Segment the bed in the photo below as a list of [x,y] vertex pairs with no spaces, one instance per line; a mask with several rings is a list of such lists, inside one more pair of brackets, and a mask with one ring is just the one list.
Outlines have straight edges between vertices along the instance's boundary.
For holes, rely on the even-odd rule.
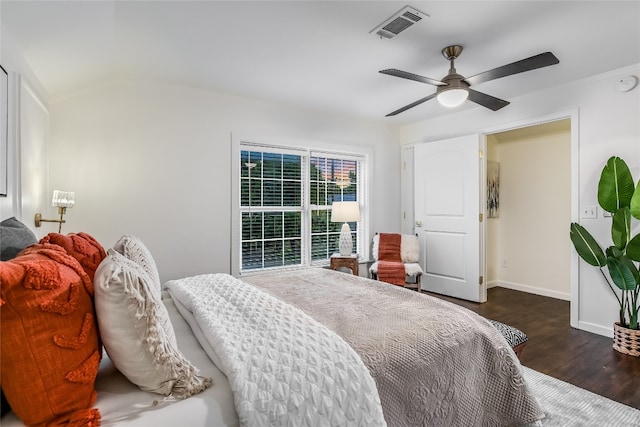
[[[382,425],[397,426],[436,425],[528,425],[544,416],[525,383],[520,362],[502,336],[486,319],[451,303],[388,284],[322,268],[256,274],[238,279],[226,274],[207,274],[169,281],[156,290],[155,266],[139,240],[128,238],[138,245],[138,253],[129,257],[140,265],[136,295],[138,311],[157,295],[156,309],[168,315],[168,327],[175,335],[176,350],[185,364],[193,365],[198,387],[188,394],[144,391],[121,372],[116,350],[109,351],[107,327],[100,325],[100,335],[105,347],[94,384],[97,399],[89,405],[99,410],[102,426],[127,426],[344,425]],[[106,251],[97,266],[94,258],[96,313],[98,320],[108,317],[97,308],[108,259],[121,256],[113,248]],[[23,424],[12,412],[2,417],[2,426],[18,426]]]

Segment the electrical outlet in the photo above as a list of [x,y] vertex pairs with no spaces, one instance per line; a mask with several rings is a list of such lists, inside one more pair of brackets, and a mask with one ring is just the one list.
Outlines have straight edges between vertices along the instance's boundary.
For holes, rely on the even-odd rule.
[[502,259],[502,268],[506,268],[508,267],[508,263],[506,258],[504,259]]
[[586,219],[596,219],[597,217],[597,207],[595,206],[587,206],[582,208],[581,213],[581,218]]

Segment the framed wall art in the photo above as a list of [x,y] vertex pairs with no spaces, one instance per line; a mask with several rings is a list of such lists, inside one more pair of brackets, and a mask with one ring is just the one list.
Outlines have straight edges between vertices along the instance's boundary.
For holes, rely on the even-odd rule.
[[487,161],[487,218],[499,218],[499,198],[500,176],[500,166],[498,162],[494,161]]
[[8,74],[4,68],[0,64],[0,196],[7,197],[8,163]]

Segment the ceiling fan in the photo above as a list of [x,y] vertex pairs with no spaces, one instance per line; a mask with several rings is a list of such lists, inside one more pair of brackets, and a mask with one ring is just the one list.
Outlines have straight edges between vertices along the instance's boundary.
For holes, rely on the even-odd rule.
[[461,54],[463,47],[459,45],[452,45],[443,49],[442,53],[445,58],[450,61],[450,71],[441,81],[395,69],[389,69],[381,70],[380,73],[437,86],[436,92],[405,106],[386,115],[387,117],[396,115],[436,97],[445,106],[454,107],[460,105],[467,99],[480,105],[495,111],[507,106],[510,102],[470,89],[470,86],[480,83],[560,63],[558,59],[550,52],[543,53],[477,74],[467,78],[457,73],[453,61]]

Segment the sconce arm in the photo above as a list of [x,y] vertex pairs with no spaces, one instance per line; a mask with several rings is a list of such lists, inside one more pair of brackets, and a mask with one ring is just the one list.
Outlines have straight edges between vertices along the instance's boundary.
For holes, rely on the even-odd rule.
[[63,219],[63,217],[66,212],[67,207],[58,207],[58,212],[61,218],[57,219],[46,219],[42,218],[42,214],[40,213],[36,213],[35,216],[35,224],[36,228],[41,226],[43,222],[48,222],[59,223],[59,231],[58,231],[60,234],[62,225],[63,224],[67,222]]

